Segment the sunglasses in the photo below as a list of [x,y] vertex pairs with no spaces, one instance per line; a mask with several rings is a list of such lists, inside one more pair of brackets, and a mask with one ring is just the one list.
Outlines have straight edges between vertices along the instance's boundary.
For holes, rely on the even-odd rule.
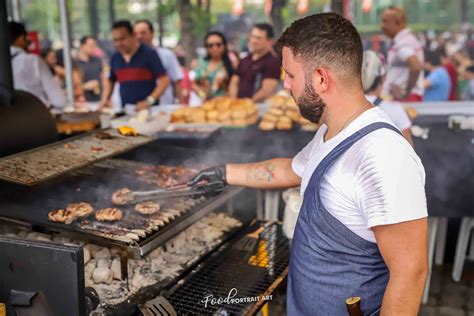
[[223,45],[222,41],[221,43],[207,43],[206,46],[207,48],[211,48],[215,46],[218,47],[224,46]]

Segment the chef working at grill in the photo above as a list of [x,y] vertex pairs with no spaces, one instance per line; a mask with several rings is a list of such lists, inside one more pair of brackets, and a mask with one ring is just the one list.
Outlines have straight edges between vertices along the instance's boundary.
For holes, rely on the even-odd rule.
[[322,123],[313,140],[293,158],[279,158],[251,164],[233,164],[201,171],[189,184],[204,180],[264,189],[274,189],[301,186],[301,193],[304,197],[292,244],[287,295],[287,315],[347,315],[345,298],[360,296],[363,315],[417,315],[428,271],[427,246],[427,208],[424,188],[425,176],[423,165],[413,149],[385,113],[365,99],[361,78],[363,51],[360,36],[351,22],[332,12],[309,16],[294,22],[279,39],[286,76],[284,86],[290,89],[303,116],[311,121]]

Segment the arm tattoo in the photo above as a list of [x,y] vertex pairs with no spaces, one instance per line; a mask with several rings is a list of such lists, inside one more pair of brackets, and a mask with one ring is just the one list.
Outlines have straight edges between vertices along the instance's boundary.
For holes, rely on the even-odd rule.
[[264,181],[266,182],[270,182],[274,180],[276,176],[275,171],[275,167],[274,163],[270,162],[267,162],[263,163],[251,164],[249,169],[246,172],[246,178],[249,183],[253,181],[260,182]]

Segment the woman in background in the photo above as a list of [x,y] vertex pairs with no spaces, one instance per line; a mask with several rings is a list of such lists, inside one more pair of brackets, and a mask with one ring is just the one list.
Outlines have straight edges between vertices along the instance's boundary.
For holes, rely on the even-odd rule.
[[207,33],[204,42],[207,52],[205,59],[200,59],[195,69],[195,77],[193,83],[193,90],[203,99],[210,99],[214,97],[226,94],[230,77],[231,77],[234,72],[231,61],[228,54],[226,37],[222,33],[215,31]]

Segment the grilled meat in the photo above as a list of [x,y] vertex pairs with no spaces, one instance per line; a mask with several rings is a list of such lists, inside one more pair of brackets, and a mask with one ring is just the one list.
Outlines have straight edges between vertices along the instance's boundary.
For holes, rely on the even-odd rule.
[[135,205],[135,211],[136,211],[142,214],[147,215],[153,214],[159,211],[160,211],[160,204],[157,203],[152,201],[148,201],[146,202],[142,202]]
[[98,131],[100,132],[95,133],[95,137],[102,140],[107,139],[111,139],[113,138],[111,134],[103,131]]
[[95,216],[98,221],[117,221],[122,219],[123,218],[123,214],[121,210],[117,208],[104,208],[96,212]]
[[55,210],[48,213],[48,218],[50,221],[63,223],[68,224],[72,223],[75,219],[76,218],[74,213],[73,212],[62,209],[57,209],[59,210]]
[[139,174],[139,179],[147,183],[153,184],[159,187],[168,187],[176,185],[180,183],[184,183],[194,176],[197,172],[197,170],[185,168],[184,166],[170,167],[172,166],[156,166],[149,165],[141,167],[135,171],[138,176]]
[[124,205],[132,201],[133,199],[133,195],[130,193],[132,192],[130,189],[126,188],[122,188],[120,189],[115,191],[112,195],[112,203],[116,205]]
[[80,202],[82,203],[73,203],[69,204],[66,208],[66,211],[72,212],[75,216],[75,217],[80,218],[87,217],[93,213],[94,209],[91,204],[84,202]]

